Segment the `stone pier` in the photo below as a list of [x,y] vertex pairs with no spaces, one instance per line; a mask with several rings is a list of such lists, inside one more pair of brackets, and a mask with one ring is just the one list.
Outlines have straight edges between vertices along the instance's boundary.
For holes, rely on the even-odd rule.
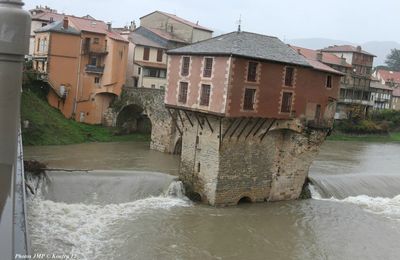
[[254,202],[288,200],[297,199],[300,195],[311,164],[327,134],[325,130],[309,129],[299,120],[279,120],[256,118],[227,118],[207,115],[195,112],[177,111],[181,114],[182,142],[180,177],[184,183],[188,196],[197,198],[210,205],[221,206],[235,205],[241,200]]

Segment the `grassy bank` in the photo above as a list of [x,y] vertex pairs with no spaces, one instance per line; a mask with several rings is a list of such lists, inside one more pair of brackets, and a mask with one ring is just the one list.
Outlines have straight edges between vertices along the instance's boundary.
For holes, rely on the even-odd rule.
[[149,141],[150,139],[149,135],[140,134],[122,135],[120,136],[114,135],[115,129],[111,129],[96,125],[89,125],[66,119],[59,111],[51,107],[44,98],[40,94],[32,92],[29,88],[23,90],[21,103],[21,121],[28,120],[29,122],[29,127],[22,130],[24,145],[57,145],[90,142],[134,141]]

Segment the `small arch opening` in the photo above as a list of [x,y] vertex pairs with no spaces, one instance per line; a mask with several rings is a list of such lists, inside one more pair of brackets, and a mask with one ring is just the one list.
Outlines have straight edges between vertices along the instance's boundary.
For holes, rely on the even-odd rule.
[[177,141],[174,148],[173,154],[176,155],[181,155],[182,151],[182,137],[180,137]]
[[196,192],[191,192],[187,194],[186,194],[189,199],[194,202],[201,202],[202,200],[202,198],[200,194]]
[[246,197],[243,197],[239,200],[237,204],[243,204],[252,203],[252,201],[250,197],[244,196]]

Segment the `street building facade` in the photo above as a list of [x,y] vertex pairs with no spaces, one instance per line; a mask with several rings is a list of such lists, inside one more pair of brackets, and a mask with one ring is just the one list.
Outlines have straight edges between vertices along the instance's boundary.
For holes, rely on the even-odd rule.
[[113,100],[121,94],[121,89],[125,82],[128,47],[128,42],[117,33],[113,32],[110,24],[91,18],[83,18],[71,16],[64,16],[63,20],[51,23],[35,31],[35,43],[33,55],[33,66],[43,80],[47,82],[50,87],[48,101],[50,105],[60,110],[65,117],[91,124],[112,124],[105,120],[104,116]]

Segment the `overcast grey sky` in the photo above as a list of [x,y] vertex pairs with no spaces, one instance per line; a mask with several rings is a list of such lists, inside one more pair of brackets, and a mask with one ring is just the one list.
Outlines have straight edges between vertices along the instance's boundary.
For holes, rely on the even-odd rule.
[[237,0],[205,0],[199,1],[179,0],[53,0],[24,0],[26,9],[30,9],[38,5],[47,5],[58,11],[79,16],[89,14],[98,19],[112,22],[114,27],[126,25],[133,19],[139,24],[139,17],[154,11],[159,10],[175,14],[181,17],[194,22],[199,21],[199,24],[215,30],[219,33],[237,30],[237,20],[242,16],[242,30],[276,36],[282,39],[309,38],[326,38],[349,41],[356,43],[361,43],[369,41],[395,41],[400,42],[400,32],[399,28],[400,22],[400,0],[337,0],[333,1],[317,0],[280,0],[276,1],[264,0],[243,1]]

